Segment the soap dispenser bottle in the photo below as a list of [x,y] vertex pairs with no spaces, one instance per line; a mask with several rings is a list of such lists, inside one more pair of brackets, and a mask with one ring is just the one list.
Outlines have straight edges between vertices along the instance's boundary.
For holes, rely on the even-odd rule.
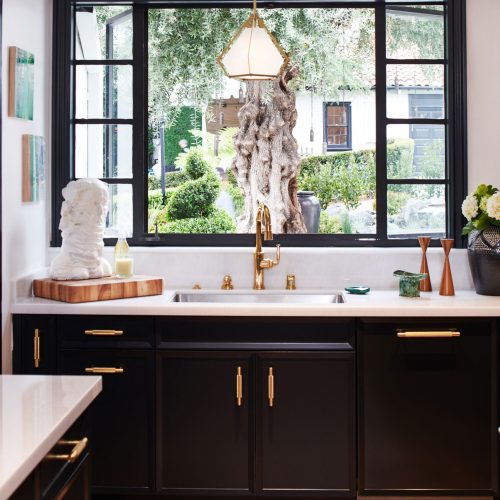
[[122,233],[120,233],[115,248],[114,252],[115,272],[116,277],[121,278],[130,278],[133,274],[133,259],[130,254],[130,250],[125,235]]

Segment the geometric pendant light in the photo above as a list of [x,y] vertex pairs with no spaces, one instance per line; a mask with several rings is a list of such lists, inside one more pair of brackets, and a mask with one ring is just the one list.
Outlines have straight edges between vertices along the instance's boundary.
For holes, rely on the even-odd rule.
[[245,81],[273,80],[280,76],[283,70],[289,61],[289,57],[265,25],[262,19],[258,14],[256,8],[256,0],[253,0],[253,12],[236,33],[228,45],[217,58],[217,62],[222,68],[227,77]]

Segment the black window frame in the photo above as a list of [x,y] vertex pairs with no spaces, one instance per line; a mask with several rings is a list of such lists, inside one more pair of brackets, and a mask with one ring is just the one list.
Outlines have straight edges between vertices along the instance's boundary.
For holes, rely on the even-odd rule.
[[[334,102],[324,102],[324,111],[323,115],[324,119],[324,142],[326,145],[327,152],[331,152],[352,151],[352,103],[349,101],[338,101]],[[347,140],[346,144],[338,145],[332,144],[328,144],[328,107],[342,107],[346,109],[346,123],[345,127],[347,130]]]
[[[147,126],[148,120],[147,69],[147,8],[203,8],[212,7],[249,8],[249,2],[240,0],[86,0],[54,0],[53,60],[53,99],[52,170],[52,229],[51,246],[61,246],[61,236],[58,225],[62,199],[61,190],[72,178],[72,152],[74,148],[74,136],[72,131],[77,120],[73,119],[72,98],[74,83],[71,68],[74,38],[72,21],[75,7],[85,5],[130,5],[133,9],[133,92],[134,110],[131,122],[133,126],[133,218],[134,236],[128,240],[133,246],[254,246],[254,234],[182,234],[154,236],[143,231],[147,228]],[[306,8],[373,8],[375,12],[376,102],[377,224],[377,233],[364,235],[353,234],[347,235],[308,234],[304,235],[275,235],[275,241],[285,246],[304,247],[334,246],[339,247],[409,247],[418,245],[417,238],[395,239],[387,237],[387,188],[388,184],[409,183],[404,181],[387,179],[386,165],[387,125],[393,123],[416,123],[418,119],[389,119],[381,110],[386,110],[386,64],[425,63],[425,60],[395,60],[386,58],[386,6],[414,6],[420,2],[403,0],[391,3],[382,1],[302,0],[276,0],[272,2],[259,2],[259,8],[301,7]],[[446,176],[447,236],[455,239],[455,247],[465,248],[466,239],[460,235],[464,220],[460,211],[461,202],[467,193],[467,85],[466,62],[466,0],[425,1],[426,5],[442,5],[445,11],[445,59],[426,62],[445,65],[446,111],[444,122],[446,126]],[[442,181],[425,180],[423,184],[441,184]],[[104,242],[110,246],[117,240],[108,237]],[[432,245],[439,246],[439,241],[433,240]]]

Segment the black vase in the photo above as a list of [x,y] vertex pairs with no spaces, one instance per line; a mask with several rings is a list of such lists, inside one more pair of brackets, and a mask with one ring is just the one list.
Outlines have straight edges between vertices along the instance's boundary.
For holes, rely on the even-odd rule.
[[320,218],[321,209],[319,200],[315,197],[313,191],[299,191],[297,194],[305,224],[309,234],[313,234],[318,233],[319,228]]
[[472,231],[469,236],[468,255],[469,263],[474,284],[477,293],[483,295],[500,296],[500,227],[492,226],[482,231]]

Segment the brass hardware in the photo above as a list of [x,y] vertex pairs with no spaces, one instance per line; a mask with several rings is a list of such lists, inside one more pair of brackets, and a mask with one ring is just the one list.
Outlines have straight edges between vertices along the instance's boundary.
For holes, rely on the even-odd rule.
[[291,274],[290,274],[288,275],[287,276],[286,285],[286,289],[289,290],[296,290],[296,279],[295,275]]
[[98,336],[120,336],[124,334],[123,330],[85,330],[85,335]]
[[225,275],[223,279],[223,282],[221,288],[223,290],[233,290],[234,288],[232,281],[232,277],[229,275]]
[[195,290],[200,290],[201,288],[201,286],[197,283],[194,284],[192,289]]
[[274,401],[274,379],[273,368],[269,366],[268,379],[268,391],[269,407],[273,407]]
[[88,444],[88,439],[89,438],[85,437],[80,440],[62,440],[58,441],[57,446],[74,446],[70,453],[66,454],[47,454],[45,458],[49,459],[58,460],[63,460],[69,463],[74,463],[80,456],[86,448]]
[[460,337],[461,333],[455,330],[433,331],[405,331],[401,330],[396,332],[399,338],[447,338]]
[[124,373],[124,369],[120,367],[119,368],[115,367],[88,367],[84,369],[86,373],[99,374],[122,374]]
[[262,226],[264,223],[264,240],[272,240],[273,236],[271,224],[271,218],[270,211],[267,205],[261,203],[258,208],[256,216],[256,245],[254,255],[254,284],[253,289],[258,290],[264,290],[264,269],[269,269],[278,265],[280,261],[280,245],[276,245],[276,258],[273,260],[264,257],[264,253],[262,249]]
[[34,331],[33,344],[33,353],[34,368],[39,368],[40,360],[40,342],[39,329],[35,329]]
[[236,384],[236,394],[237,406],[241,406],[242,405],[243,393],[243,387],[242,370],[240,366],[237,367]]

